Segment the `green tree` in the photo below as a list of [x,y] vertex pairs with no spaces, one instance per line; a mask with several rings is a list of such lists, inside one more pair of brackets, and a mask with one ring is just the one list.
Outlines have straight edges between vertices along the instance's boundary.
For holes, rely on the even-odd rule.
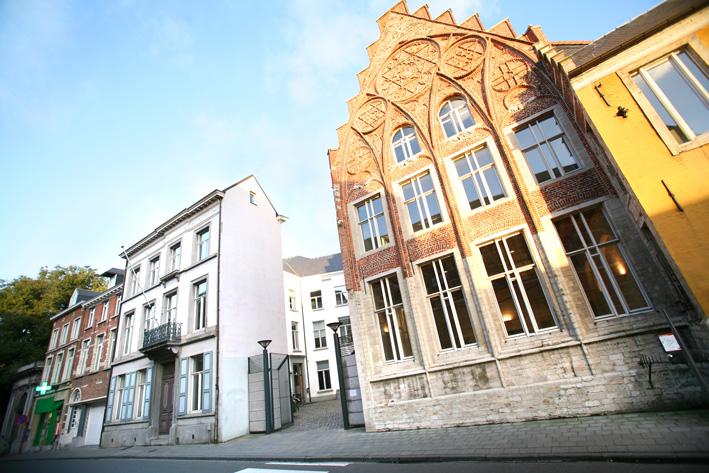
[[21,276],[9,282],[0,280],[0,411],[4,411],[15,373],[18,368],[26,364],[43,359],[48,345],[50,330],[50,317],[68,307],[69,300],[75,288],[80,288],[98,291],[106,290],[106,281],[97,274],[92,268],[75,266],[62,267],[58,266],[52,269],[43,266],[36,278]]

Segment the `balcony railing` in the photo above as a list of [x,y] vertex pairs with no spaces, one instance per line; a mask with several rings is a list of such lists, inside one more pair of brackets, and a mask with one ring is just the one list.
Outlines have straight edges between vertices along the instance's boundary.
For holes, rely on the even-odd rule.
[[143,349],[164,343],[173,342],[178,342],[181,335],[181,323],[169,322],[151,329],[144,331],[143,345]]

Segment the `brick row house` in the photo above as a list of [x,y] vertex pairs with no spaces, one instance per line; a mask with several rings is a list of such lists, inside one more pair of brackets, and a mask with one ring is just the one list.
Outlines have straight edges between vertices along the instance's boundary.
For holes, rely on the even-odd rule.
[[338,130],[339,148],[329,152],[338,228],[367,430],[406,429],[508,421],[693,405],[700,400],[700,388],[686,366],[664,365],[654,368],[652,385],[639,362],[642,356],[665,356],[657,335],[669,331],[663,308],[682,323],[682,315],[672,309],[672,287],[643,242],[624,202],[618,196],[599,161],[599,144],[575,119],[575,110],[541,64],[535,50],[548,41],[539,27],[531,26],[519,36],[507,19],[485,30],[477,15],[457,24],[449,10],[433,19],[425,5],[412,14],[401,1],[379,19],[380,38],[367,48],[371,64],[359,74],[360,92],[348,101],[349,121]]
[[52,328],[40,384],[31,413],[29,441],[33,447],[98,445],[100,441],[102,422],[110,377],[111,357],[115,346],[118,309],[123,288],[124,270],[114,268],[100,275],[108,279],[110,288],[103,292],[96,292],[77,288],[71,296],[68,308],[51,317]]

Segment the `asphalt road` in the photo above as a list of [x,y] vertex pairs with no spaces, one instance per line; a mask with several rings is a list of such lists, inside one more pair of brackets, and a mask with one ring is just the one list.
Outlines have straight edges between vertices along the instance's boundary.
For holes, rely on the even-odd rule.
[[0,472],[5,473],[161,473],[312,473],[318,472],[341,473],[481,473],[499,472],[504,473],[569,473],[596,472],[649,473],[672,472],[707,472],[707,465],[589,462],[454,462],[432,463],[404,463],[400,464],[384,463],[306,463],[248,462],[213,460],[120,459],[106,459],[104,460],[48,460],[26,461],[0,461]]

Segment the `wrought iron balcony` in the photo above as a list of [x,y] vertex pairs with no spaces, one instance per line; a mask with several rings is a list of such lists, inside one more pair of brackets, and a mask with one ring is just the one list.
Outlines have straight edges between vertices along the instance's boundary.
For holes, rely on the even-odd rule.
[[148,330],[144,330],[143,343],[140,351],[144,353],[152,359],[162,359],[167,357],[174,356],[169,348],[179,343],[181,335],[181,323],[169,322]]

